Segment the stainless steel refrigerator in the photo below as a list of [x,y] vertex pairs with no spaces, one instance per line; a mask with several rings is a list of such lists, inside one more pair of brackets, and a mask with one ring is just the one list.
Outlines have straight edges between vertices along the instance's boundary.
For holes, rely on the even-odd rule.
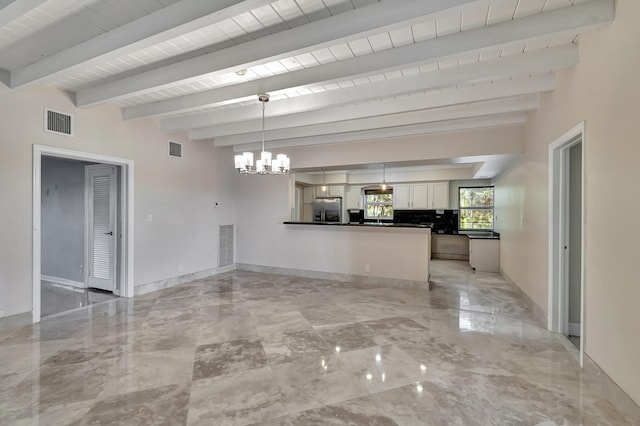
[[316,197],[312,204],[313,214],[313,222],[342,223],[342,197]]

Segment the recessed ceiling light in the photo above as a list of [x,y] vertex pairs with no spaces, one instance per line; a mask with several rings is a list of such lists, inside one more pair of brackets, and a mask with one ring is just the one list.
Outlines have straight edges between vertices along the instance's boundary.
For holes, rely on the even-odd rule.
[[241,70],[237,70],[236,73],[238,76],[242,76],[246,75],[247,71],[247,69],[239,69]]

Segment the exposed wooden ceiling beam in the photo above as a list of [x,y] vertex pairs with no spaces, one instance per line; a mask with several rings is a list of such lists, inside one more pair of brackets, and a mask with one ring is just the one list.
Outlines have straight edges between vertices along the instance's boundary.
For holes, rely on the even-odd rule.
[[[549,91],[555,89],[555,78],[553,74],[539,77],[487,83],[469,87],[417,94],[401,99],[384,100],[380,102],[358,104],[345,106],[340,108],[305,112],[283,116],[269,117],[266,122],[267,130],[281,129],[348,120],[434,108],[451,106],[459,104],[526,95]],[[190,133],[197,139],[211,139],[224,136],[261,131],[262,121],[258,119],[197,129]]]
[[76,96],[77,106],[88,106],[119,99],[128,95],[137,94],[191,80],[214,73],[225,73],[259,64],[289,57],[307,50],[328,47],[346,40],[362,37],[408,25],[420,16],[438,17],[440,13],[481,0],[395,0],[376,3],[274,34],[244,43],[240,45],[210,53],[140,73],[78,92]]
[[[269,102],[267,113],[269,117],[323,109],[380,98],[392,97],[442,87],[454,86],[465,82],[502,77],[517,76],[542,73],[573,66],[578,63],[578,50],[576,45],[568,47],[552,48],[465,65],[395,79],[376,82],[369,84]],[[244,121],[260,117],[261,111],[257,103],[253,105],[231,108],[188,116],[161,120],[161,128],[165,131],[170,132],[207,127],[215,125]]]
[[[539,108],[539,99],[537,95],[530,95],[504,100],[496,100],[425,110],[413,111],[374,117],[370,117],[343,121],[273,130],[265,132],[265,139],[270,140],[278,140],[304,138],[323,135],[338,134],[377,129],[382,129],[419,124],[508,113],[530,111]],[[260,142],[262,133],[260,132],[224,136],[215,138],[215,146],[219,147]]]
[[[347,133],[324,135],[294,139],[269,141],[267,149],[340,143],[368,140],[374,140],[424,134],[460,131],[493,127],[516,126],[526,123],[526,113],[516,113],[514,114],[503,114],[495,116],[462,119],[423,124],[396,127],[392,128],[369,130]],[[234,145],[233,150],[236,152],[260,150],[260,143],[251,143],[253,144]]]
[[182,0],[75,46],[44,58],[34,63],[13,71],[11,77],[11,88],[27,88],[54,80],[70,73],[126,55],[229,18],[270,3],[273,0],[222,0],[213,2],[209,0]]
[[44,3],[46,0],[0,0],[0,28],[6,25],[12,21]]
[[581,31],[587,26],[601,25],[613,18],[607,11],[610,4],[609,0],[597,1],[551,11],[545,13],[459,33],[353,58],[312,67],[269,77],[146,104],[125,108],[122,113],[126,120],[193,110],[228,100],[241,98],[264,92],[272,92],[288,88],[321,83],[328,83],[380,72],[420,63],[433,63],[463,54],[475,52],[479,53],[488,48],[497,48],[513,43],[522,43],[542,37],[552,37],[561,33]]

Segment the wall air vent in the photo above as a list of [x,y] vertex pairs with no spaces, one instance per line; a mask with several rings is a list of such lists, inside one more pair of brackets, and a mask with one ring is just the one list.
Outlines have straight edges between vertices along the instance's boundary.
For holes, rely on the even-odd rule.
[[74,136],[73,125],[73,116],[69,114],[64,113],[48,109],[45,109],[45,131],[48,132],[70,136]]
[[218,266],[219,268],[232,265],[234,264],[234,225],[221,225],[219,228],[219,239],[218,262]]
[[169,156],[172,157],[178,158],[182,158],[182,144],[173,141],[169,141]]

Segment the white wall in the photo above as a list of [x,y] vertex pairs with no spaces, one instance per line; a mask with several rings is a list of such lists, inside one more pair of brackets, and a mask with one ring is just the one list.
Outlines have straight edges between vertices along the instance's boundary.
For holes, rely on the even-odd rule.
[[85,225],[85,166],[89,163],[45,157],[42,161],[41,170],[42,175],[41,198],[42,202],[41,209],[41,271],[43,275],[84,283]]
[[[183,143],[183,159],[170,158],[167,154],[168,135],[160,131],[154,121],[123,122],[119,109],[111,105],[84,110],[75,108],[65,94],[50,87],[19,92],[0,86],[0,123],[3,154],[0,159],[0,233],[0,308],[9,315],[31,311],[32,253],[32,144],[39,144],[135,160],[135,258],[134,279],[136,285],[178,276],[178,263],[184,263],[184,273],[216,268],[217,264],[218,225],[222,222],[229,222],[235,211],[226,175],[226,162],[218,162],[218,152],[211,143],[190,141],[183,135],[170,135],[172,139]],[[46,107],[75,115],[75,138],[43,132],[43,111]],[[218,209],[213,209],[214,198],[223,202]],[[153,222],[147,222],[147,214],[153,214]]]
[[558,73],[558,87],[554,92],[542,95],[540,110],[530,113],[525,135],[526,157],[496,181],[496,208],[500,219],[497,223],[501,236],[501,267],[545,312],[548,300],[548,145],[582,121],[586,120],[586,132],[584,145],[586,190],[585,194],[586,316],[586,353],[636,401],[640,404],[640,371],[638,338],[640,334],[640,317],[636,314],[640,292],[637,265],[640,254],[640,229],[631,225],[631,220],[640,209],[640,197],[636,196],[640,179],[638,132],[638,106],[640,102],[640,85],[637,80],[640,70],[640,57],[638,53],[640,2],[633,0],[618,0],[616,4],[616,18],[612,25],[603,30],[579,37],[580,63],[573,69]]

